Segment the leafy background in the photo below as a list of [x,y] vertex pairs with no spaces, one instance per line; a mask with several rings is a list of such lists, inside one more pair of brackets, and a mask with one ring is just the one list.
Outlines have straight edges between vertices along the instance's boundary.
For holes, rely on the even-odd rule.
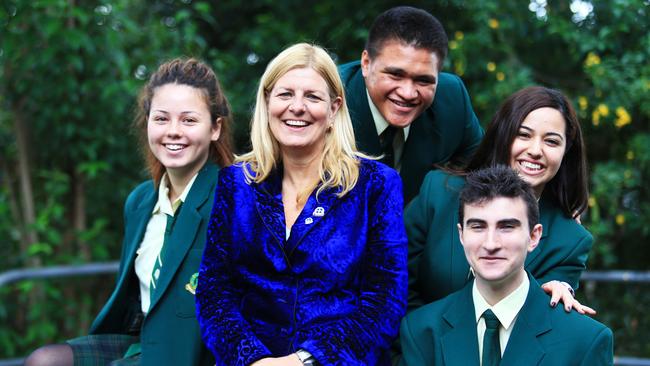
[[[324,45],[340,64],[359,58],[369,26],[378,13],[399,3],[392,1],[334,0],[310,4],[295,0],[248,0],[244,6],[240,1],[153,0],[149,1],[4,0],[0,6],[0,272],[16,268],[117,260],[121,246],[123,201],[131,189],[146,177],[131,128],[137,90],[161,61],[178,56],[196,56],[211,64],[220,77],[235,112],[238,150],[246,150],[248,123],[258,80],[267,62],[283,48],[300,40]],[[589,270],[626,269],[647,270],[650,259],[650,205],[648,181],[650,177],[650,65],[649,0],[558,0],[547,4],[546,0],[518,1],[495,0],[475,1],[445,0],[439,1],[413,1],[408,4],[427,9],[443,22],[450,38],[450,54],[443,68],[461,76],[468,87],[477,114],[484,126],[506,96],[526,85],[539,84],[562,89],[576,105],[587,139],[592,193],[583,224],[597,237],[589,262]],[[24,356],[37,346],[84,334],[113,287],[112,276],[20,282],[0,289],[0,358]],[[650,303],[649,284],[614,283],[582,283],[579,298],[600,311],[597,317],[615,331],[617,355],[650,357],[650,321],[644,313]]]

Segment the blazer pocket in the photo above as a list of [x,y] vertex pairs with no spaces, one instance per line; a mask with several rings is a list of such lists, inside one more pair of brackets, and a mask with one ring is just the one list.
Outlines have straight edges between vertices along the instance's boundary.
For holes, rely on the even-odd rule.
[[174,300],[176,304],[176,315],[181,318],[196,318],[196,312],[195,295],[192,293],[195,288],[195,283],[193,283],[192,278],[198,272],[203,252],[203,249],[193,249],[189,251],[182,268],[181,275],[177,282],[179,287],[175,292],[177,295]]

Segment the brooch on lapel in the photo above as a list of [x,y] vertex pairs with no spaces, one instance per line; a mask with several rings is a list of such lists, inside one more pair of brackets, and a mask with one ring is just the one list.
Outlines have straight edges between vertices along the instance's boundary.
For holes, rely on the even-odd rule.
[[185,285],[185,289],[193,295],[195,295],[196,288],[198,283],[198,272],[192,275],[189,282]]

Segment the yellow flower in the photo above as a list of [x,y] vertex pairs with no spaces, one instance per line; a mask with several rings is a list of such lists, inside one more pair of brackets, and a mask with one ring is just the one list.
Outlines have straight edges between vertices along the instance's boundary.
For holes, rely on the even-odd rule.
[[457,49],[458,47],[458,43],[455,41],[453,40],[449,42],[449,48],[453,50]]
[[593,207],[596,206],[596,200],[594,196],[590,196],[588,200],[588,205],[589,207]]
[[635,156],[634,152],[632,150],[628,150],[630,151],[627,151],[626,156],[627,160],[633,160]]
[[619,226],[624,224],[625,222],[625,216],[622,214],[617,214],[615,218],[616,224],[620,225]]
[[460,76],[462,76],[463,75],[465,70],[465,66],[463,62],[459,60],[458,60],[454,62],[454,69],[456,74]]
[[615,122],[615,127],[620,128],[631,123],[631,117],[624,107],[620,106],[616,108],[616,114],[617,118]]
[[505,74],[502,72],[497,72],[496,77],[497,80],[499,81],[503,81],[505,78]]
[[597,107],[598,112],[604,117],[608,116],[609,112],[609,109],[607,105],[605,104],[599,104]]
[[598,110],[596,108],[592,113],[592,123],[594,126],[598,126],[600,122],[600,114]]
[[585,60],[584,65],[587,67],[589,67],[600,64],[602,62],[601,61],[600,57],[596,54],[592,52],[590,52],[587,56]]
[[490,72],[494,72],[496,69],[496,64],[493,62],[488,62],[486,66],[487,70]]
[[462,40],[464,37],[464,33],[461,31],[456,31],[455,34],[455,39],[460,40]]
[[582,111],[586,110],[588,106],[588,99],[584,96],[579,96],[578,101],[579,106]]
[[491,18],[490,20],[489,18],[488,24],[490,28],[495,29],[499,28],[499,21],[497,19],[493,18]]

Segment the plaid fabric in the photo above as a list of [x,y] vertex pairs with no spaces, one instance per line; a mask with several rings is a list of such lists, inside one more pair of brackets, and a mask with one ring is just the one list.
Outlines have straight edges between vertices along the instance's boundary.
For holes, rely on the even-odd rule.
[[90,335],[68,340],[67,342],[73,350],[75,366],[99,366],[112,365],[116,366],[139,365],[140,359],[140,354],[124,360],[123,356],[131,344],[138,342],[140,337],[120,334],[100,334],[98,335]]

